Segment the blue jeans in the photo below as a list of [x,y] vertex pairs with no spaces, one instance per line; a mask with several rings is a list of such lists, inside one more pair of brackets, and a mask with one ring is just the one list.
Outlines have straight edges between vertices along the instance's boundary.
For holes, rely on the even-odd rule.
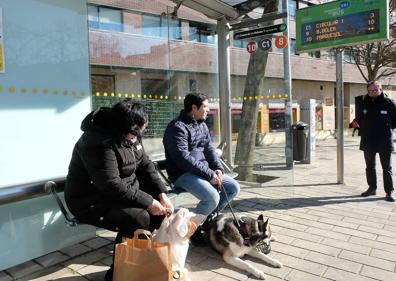
[[[219,205],[219,211],[223,210],[226,207],[227,203],[226,197],[224,191],[219,194],[216,187],[214,187],[211,183],[204,179],[191,173],[185,173],[178,178],[174,183],[175,187],[184,189],[185,190],[193,195],[200,201],[193,212],[207,216],[216,210]],[[230,201],[239,193],[240,187],[238,182],[232,178],[225,174],[222,177],[223,185],[228,197],[229,201]]]

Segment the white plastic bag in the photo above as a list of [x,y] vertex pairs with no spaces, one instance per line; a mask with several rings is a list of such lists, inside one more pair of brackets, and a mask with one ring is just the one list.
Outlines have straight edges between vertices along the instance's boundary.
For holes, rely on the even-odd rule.
[[172,261],[172,270],[175,272],[181,272],[184,268],[185,262],[189,246],[189,239],[194,232],[197,228],[206,218],[206,216],[194,213],[185,208],[182,208],[177,211],[178,212],[173,214],[168,217],[165,217],[159,229],[153,232],[153,241],[160,243],[168,242],[170,244],[170,248]]

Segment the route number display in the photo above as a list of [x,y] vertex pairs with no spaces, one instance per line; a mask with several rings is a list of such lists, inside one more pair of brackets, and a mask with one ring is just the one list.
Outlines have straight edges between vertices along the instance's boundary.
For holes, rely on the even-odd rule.
[[280,35],[275,38],[275,46],[280,49],[282,49],[286,47],[288,42],[287,37],[284,35]]
[[322,49],[327,49],[342,46],[347,46],[388,39],[389,38],[388,19],[389,15],[388,10],[388,0],[352,0],[344,1],[336,1],[297,10],[296,19],[296,45],[298,53],[305,52],[309,52]]
[[265,38],[261,40],[260,40],[259,44],[259,48],[260,48],[265,51],[266,51],[270,50],[272,46],[272,42],[271,39]]
[[252,41],[248,42],[248,43],[246,48],[248,52],[249,54],[250,52],[250,54],[255,52],[257,49],[258,48],[257,43],[256,41]]

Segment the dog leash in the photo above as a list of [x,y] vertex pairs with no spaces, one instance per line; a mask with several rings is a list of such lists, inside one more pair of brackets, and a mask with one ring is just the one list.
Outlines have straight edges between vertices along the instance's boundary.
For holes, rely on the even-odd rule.
[[[244,245],[249,247],[250,245],[250,239],[247,235],[243,235],[241,231],[241,227],[239,222],[231,206],[228,196],[226,192],[223,184],[222,183],[218,185],[218,188],[219,192],[223,191],[225,195],[228,206],[230,209],[234,219],[234,221],[239,232],[241,234],[243,238],[243,243]],[[264,247],[263,245],[259,245],[257,248],[259,252],[264,252],[263,247]],[[217,215],[219,215],[219,206],[217,206]]]
[[[237,219],[232,207],[231,206],[228,196],[226,192],[223,184],[221,182],[218,186],[220,192],[222,191],[224,192],[227,203],[228,206],[231,211],[232,214],[234,218],[234,220],[238,228],[239,231],[240,229],[240,224],[238,220],[239,219]],[[219,206],[217,206],[217,214],[219,214]]]
[[[233,216],[234,220],[234,222],[240,234],[242,235],[243,239],[243,244],[246,246],[250,246],[250,238],[245,234],[244,236],[241,229],[241,226],[231,206],[228,196],[222,183],[218,185],[218,187],[220,192],[223,191],[225,195],[228,206]],[[219,206],[217,206],[217,216],[219,213]]]

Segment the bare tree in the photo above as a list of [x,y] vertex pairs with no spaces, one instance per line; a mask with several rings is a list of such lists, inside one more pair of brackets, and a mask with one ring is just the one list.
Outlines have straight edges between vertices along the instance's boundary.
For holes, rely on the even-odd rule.
[[390,0],[389,3],[390,20],[389,29],[391,33],[391,39],[389,40],[365,44],[363,45],[358,45],[346,48],[349,49],[356,65],[361,74],[366,81],[375,81],[388,76],[395,74],[396,70],[394,66],[396,62],[396,43],[395,32],[396,24],[395,18],[396,8],[396,0]]
[[[263,87],[264,76],[268,58],[268,51],[264,51],[259,49],[251,55],[248,66],[247,74],[245,82],[244,95],[244,99],[242,107],[242,114],[239,129],[235,158],[236,169],[239,173],[238,180],[253,180],[252,176],[254,151],[256,130],[257,130],[257,121],[259,105],[258,99],[252,99],[248,97],[260,96],[261,91]],[[278,0],[267,1],[264,7],[264,13],[270,13],[276,11],[278,4]]]

